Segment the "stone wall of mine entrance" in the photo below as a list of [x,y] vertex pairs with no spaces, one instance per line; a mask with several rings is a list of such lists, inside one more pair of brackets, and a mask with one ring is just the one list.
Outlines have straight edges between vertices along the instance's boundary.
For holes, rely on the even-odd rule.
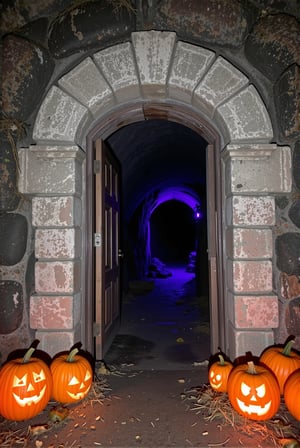
[[125,124],[145,119],[144,111],[153,103],[178,111],[177,116],[182,116],[182,123],[199,131],[218,154],[220,169],[220,202],[218,210],[219,236],[223,253],[218,262],[224,274],[222,281],[218,285],[222,324],[225,329],[225,349],[232,358],[250,351],[257,356],[265,346],[274,343],[274,331],[280,324],[278,293],[273,283],[274,257],[275,195],[291,192],[291,147],[274,144],[272,126],[268,112],[256,88],[247,77],[225,58],[208,49],[181,41],[174,32],[145,31],[132,33],[130,40],[99,51],[87,57],[53,84],[45,96],[35,121],[33,137],[36,144],[19,150],[21,170],[19,185],[21,193],[32,199],[32,224],[35,230],[35,291],[30,298],[30,326],[39,340],[41,348],[52,354],[66,349],[79,340],[84,340],[85,279],[84,273],[86,246],[90,244],[86,234],[84,217],[86,204],[85,189],[86,135],[99,123],[103,123],[101,137],[105,138],[112,132]]

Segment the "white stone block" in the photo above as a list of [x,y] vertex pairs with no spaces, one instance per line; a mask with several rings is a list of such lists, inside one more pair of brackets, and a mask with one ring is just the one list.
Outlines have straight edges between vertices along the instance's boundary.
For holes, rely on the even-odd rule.
[[243,87],[248,85],[249,79],[238,70],[230,63],[222,57],[218,57],[198,86],[195,90],[193,101],[194,105],[205,108],[207,114],[212,117],[216,108],[241,90]]
[[260,142],[269,142],[273,136],[272,125],[266,108],[254,86],[250,85],[223,104],[217,108],[217,115],[221,116],[228,130],[230,137],[232,143],[240,141],[245,142],[250,140]]
[[80,229],[71,228],[61,229],[55,228],[57,229],[37,229],[35,233],[35,254],[38,259],[71,259],[79,257],[81,254],[81,234]]
[[81,194],[82,190],[82,164],[84,153],[78,147],[72,146],[33,146],[29,148],[20,150],[19,155],[21,170],[21,174],[19,178],[19,189],[21,193],[34,194]]
[[88,57],[72,70],[61,78],[58,82],[59,86],[89,109],[94,116],[102,113],[114,104],[114,98],[110,87],[90,57]]
[[143,94],[146,96],[166,96],[166,83],[176,37],[176,33],[172,32],[158,31],[149,31],[147,32],[136,32],[132,33],[132,40],[139,72],[139,76],[142,87]]
[[33,138],[37,143],[53,141],[65,143],[76,142],[76,133],[78,128],[84,126],[88,118],[88,112],[85,106],[81,104],[73,98],[54,85],[49,91],[41,106],[36,119],[33,132]]
[[123,43],[101,51],[93,55],[93,57],[96,63],[99,67],[106,78],[108,79],[116,97],[120,101],[128,100],[136,98],[140,96],[140,90],[139,83],[133,51],[131,43]]
[[81,201],[79,198],[72,196],[59,196],[55,197],[33,197],[32,202],[32,224],[36,227],[70,227],[74,226],[78,227],[81,226],[82,220],[82,210]]
[[168,82],[169,95],[174,98],[190,102],[195,88],[206,72],[215,57],[215,53],[207,49],[179,41],[176,46],[175,53]]
[[235,196],[227,199],[226,208],[227,224],[237,226],[273,226],[275,223],[275,201],[274,197],[266,196]]
[[272,258],[273,252],[273,248],[272,229],[261,229],[239,228],[229,228],[226,232],[226,240],[227,254],[230,258],[237,259],[257,259]]

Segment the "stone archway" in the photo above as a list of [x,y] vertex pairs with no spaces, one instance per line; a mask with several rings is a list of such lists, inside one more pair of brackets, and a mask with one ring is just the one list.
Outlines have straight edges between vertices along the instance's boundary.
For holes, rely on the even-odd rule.
[[272,285],[273,265],[273,246],[272,229],[275,223],[275,193],[289,192],[291,188],[290,148],[271,143],[273,135],[269,114],[255,87],[249,83],[249,79],[228,61],[207,49],[177,40],[176,33],[170,32],[145,31],[132,33],[130,41],[100,51],[85,59],[50,88],[37,115],[33,136],[37,145],[19,151],[22,173],[19,184],[21,192],[32,196],[33,215],[32,224],[36,228],[35,237],[36,262],[35,269],[36,294],[30,298],[30,325],[34,329],[43,349],[52,354],[69,347],[79,340],[83,340],[84,302],[85,225],[82,211],[85,205],[85,161],[86,139],[87,133],[101,121],[101,135],[105,137],[122,125],[144,119],[154,103],[162,106],[166,119],[171,115],[170,107],[181,122],[201,132],[220,154],[222,178],[221,191],[222,209],[218,210],[224,275],[223,295],[224,299],[223,317],[226,330],[226,351],[232,359],[248,351],[258,355],[265,346],[273,343],[273,329],[278,326],[278,299]]

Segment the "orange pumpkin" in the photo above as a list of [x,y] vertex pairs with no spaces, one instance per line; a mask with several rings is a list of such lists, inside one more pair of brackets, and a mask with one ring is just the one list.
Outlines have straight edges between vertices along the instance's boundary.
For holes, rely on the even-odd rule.
[[10,360],[3,366],[0,372],[0,414],[7,419],[19,421],[31,418],[40,413],[47,405],[51,395],[52,389],[52,378],[50,370],[46,363],[40,359],[31,357],[35,349],[32,346],[26,353],[24,357]]
[[239,365],[233,368],[228,379],[228,397],[232,406],[239,414],[252,420],[266,420],[272,418],[278,410],[280,405],[280,389],[276,378],[272,372],[263,366],[256,365],[251,361],[246,364]]
[[219,353],[219,361],[213,363],[210,367],[208,373],[208,377],[210,385],[215,391],[222,392],[227,392],[227,384],[229,375],[234,365],[229,361],[225,361],[223,356]]
[[284,387],[284,398],[286,406],[291,415],[297,420],[300,421],[300,368],[291,374],[286,381]]
[[292,349],[292,345],[295,341],[292,339],[288,341],[284,347],[269,347],[261,354],[260,358],[260,362],[264,364],[269,368],[270,368],[275,375],[278,381],[280,388],[280,392],[282,396],[284,389],[284,384],[287,379],[291,373],[300,368],[300,355]]
[[67,354],[63,354],[53,359],[50,368],[52,374],[53,382],[52,397],[57,401],[65,404],[77,402],[85,398],[89,391],[93,380],[93,372],[90,364],[85,357],[77,354],[79,350],[76,347]]

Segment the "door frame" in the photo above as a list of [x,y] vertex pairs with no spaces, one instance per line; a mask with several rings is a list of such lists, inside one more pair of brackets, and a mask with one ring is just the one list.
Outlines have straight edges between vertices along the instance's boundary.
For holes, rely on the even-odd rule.
[[94,356],[94,337],[93,332],[95,283],[94,268],[95,264],[93,243],[94,225],[94,207],[95,195],[93,183],[94,176],[93,163],[93,143],[98,138],[104,140],[120,128],[138,122],[151,119],[162,119],[176,122],[189,128],[202,136],[208,143],[208,151],[210,151],[206,166],[207,178],[206,183],[213,191],[207,193],[208,241],[214,242],[209,245],[210,307],[210,327],[211,353],[217,352],[219,347],[227,347],[226,334],[224,295],[225,297],[223,247],[223,227],[221,161],[221,148],[226,145],[220,139],[220,135],[212,125],[206,121],[192,108],[187,105],[170,102],[159,102],[147,101],[128,104],[113,108],[108,114],[101,118],[87,135],[86,168],[86,206],[85,265],[85,347]]

